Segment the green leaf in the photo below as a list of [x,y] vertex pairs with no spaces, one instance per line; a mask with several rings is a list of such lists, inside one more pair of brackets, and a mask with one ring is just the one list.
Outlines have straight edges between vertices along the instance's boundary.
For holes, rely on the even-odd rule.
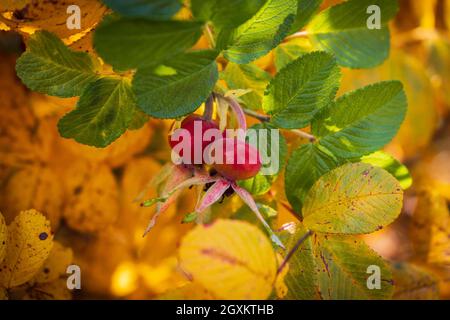
[[[267,233],[266,229],[258,218],[252,210],[248,206],[244,204],[237,210],[232,214],[232,219],[237,220],[241,220],[246,221],[252,224],[257,226],[259,229],[265,233]],[[277,210],[275,209],[276,203],[271,201],[263,201],[255,203],[264,219],[269,225],[271,228],[275,228],[276,223],[278,214]]]
[[187,53],[178,55],[163,65],[155,68],[143,68],[138,70],[133,80],[133,89],[136,94],[138,105],[144,112],[154,117],[161,118],[176,118],[193,112],[208,98],[218,78],[218,72],[215,60],[217,53],[214,51],[194,51]]
[[[332,52],[336,55],[338,63],[343,66],[353,68],[370,68],[379,65],[388,57],[390,44],[389,43],[389,30],[387,25],[388,21],[394,17],[398,10],[398,4],[396,0],[349,0],[323,11],[314,18],[307,27],[307,31],[312,41],[316,48]],[[372,14],[367,12],[368,6],[375,5],[379,6],[381,12],[380,25],[381,29],[368,29],[368,20]]]
[[334,97],[338,89],[341,76],[340,71],[333,56],[325,52],[314,52],[304,55],[288,65],[278,73],[270,83],[266,90],[263,100],[263,110],[267,113],[271,115],[271,123],[281,128],[293,129],[306,127],[310,122],[318,111],[330,103]]
[[301,213],[302,204],[309,190],[316,181],[323,175],[339,165],[337,161],[327,150],[316,144],[309,143],[302,146],[294,151],[288,161],[285,176],[285,192],[288,200],[297,213]]
[[323,0],[298,0],[298,4],[297,15],[291,29],[292,33],[296,32],[300,30],[310,21],[313,16],[319,9],[321,4],[322,4]]
[[102,0],[107,6],[116,12],[124,16],[133,17],[139,17],[146,18],[152,20],[166,20],[170,19],[173,15],[181,9],[182,5],[181,0],[125,0],[127,1],[119,0]]
[[133,130],[137,130],[141,128],[149,121],[150,117],[146,114],[139,108],[136,106],[134,109],[134,114],[132,119],[130,122],[128,129]]
[[256,110],[261,109],[263,95],[266,87],[271,79],[271,75],[257,66],[253,64],[241,65],[233,63],[229,63],[223,73],[223,77],[230,89],[251,89],[252,91],[242,96],[241,99],[247,107]]
[[395,286],[395,289],[393,299],[398,300],[439,300],[440,296],[439,281],[433,272],[425,267],[411,263],[404,262],[392,263],[392,269]]
[[407,107],[407,100],[401,83],[397,81],[388,81],[374,84],[349,93],[341,97],[327,108],[312,124],[312,133],[319,138],[319,143],[339,158],[348,159],[359,157],[378,150],[387,144],[396,134],[404,119]]
[[203,0],[191,0],[191,8],[193,13],[196,18],[205,21],[211,21],[214,25],[216,33],[222,29],[230,29],[235,28],[242,24],[252,17],[264,4],[266,0],[211,0],[207,1]]
[[397,180],[390,174],[384,170],[364,163],[350,163],[342,166],[322,176],[309,191],[304,203],[303,209],[304,223],[306,227],[314,231],[330,233],[349,234],[358,234],[374,232],[390,224],[400,214],[402,206],[403,192]]
[[412,184],[412,178],[407,167],[390,155],[382,151],[379,151],[360,158],[359,161],[378,167],[382,168],[388,172],[396,178],[399,182],[403,190],[408,189]]
[[98,62],[86,53],[74,51],[65,46],[63,42],[56,36],[49,32],[45,31],[38,31],[29,37],[27,50],[17,61],[16,68],[17,74],[26,86],[32,90],[54,96],[63,97],[71,97],[80,95],[86,86],[99,78],[98,73],[99,69]]
[[[265,131],[267,134],[261,134],[262,130],[276,129],[272,125],[265,123],[261,124],[256,124],[250,128],[256,130],[262,135],[258,135],[258,145],[255,145],[259,150],[262,159],[263,169],[256,176],[249,179],[238,181],[238,185],[244,188],[254,195],[261,195],[267,193],[278,176],[278,174],[283,168],[285,164],[287,152],[287,144],[285,138],[277,130],[279,137],[277,140],[274,133],[270,131]],[[268,174],[268,172],[263,172],[265,168],[270,168],[271,164],[273,167],[274,174]],[[272,159],[272,152],[278,152],[278,155]],[[260,146],[267,149],[263,151]],[[277,164],[273,161],[277,161]]]
[[80,97],[75,110],[67,114],[59,121],[58,126],[61,136],[74,139],[78,142],[84,144],[97,147],[105,147],[111,143],[119,137],[125,132],[134,116],[135,106],[134,98],[129,80],[125,79],[109,78],[102,78],[89,85]]
[[194,45],[200,37],[202,32],[202,24],[198,22],[186,21],[150,21],[145,19],[133,18],[124,18],[120,19],[105,19],[96,30],[94,37],[94,45],[96,50],[104,60],[118,70],[125,70],[139,67],[154,66],[159,64],[188,49]]
[[227,40],[218,41],[229,43],[225,49],[224,56],[228,60],[236,63],[245,64],[263,56],[279,44],[288,33],[297,11],[297,0],[268,0],[254,16],[238,27],[226,36],[221,36]]
[[[393,292],[392,275],[389,265],[361,240],[347,236],[312,234],[300,247],[289,262],[289,269],[284,279],[286,285],[288,289],[285,299],[300,299],[349,300],[372,299],[390,299]],[[380,267],[381,289],[369,289],[367,285],[371,274],[368,270],[369,266]],[[288,244],[288,250],[292,248],[295,244],[307,231],[304,227],[300,226]]]
[[310,41],[304,38],[299,39],[294,39],[290,41],[281,44],[274,49],[274,61],[277,71],[279,71],[292,62],[304,54],[313,50]]

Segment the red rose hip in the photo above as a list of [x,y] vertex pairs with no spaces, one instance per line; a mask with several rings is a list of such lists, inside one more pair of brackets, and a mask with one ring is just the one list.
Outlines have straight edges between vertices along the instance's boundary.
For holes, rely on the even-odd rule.
[[[234,138],[222,139],[223,145],[223,155],[215,158],[215,163],[213,163],[213,168],[223,176],[231,180],[244,180],[255,176],[261,168],[261,158],[257,149],[244,141]],[[216,141],[215,143],[220,143],[220,141]]]
[[[183,158],[184,163],[194,164],[196,159],[201,161],[197,164],[203,164],[203,151],[208,145],[214,141],[214,139],[211,141],[204,141],[203,138],[205,132],[210,129],[215,129],[219,130],[219,126],[215,121],[211,120],[206,120],[200,116],[192,114],[186,117],[181,123],[180,129],[184,129],[188,131],[190,135],[190,149],[191,151],[190,158],[184,160],[183,155],[183,150],[180,149],[179,156]],[[182,137],[175,139],[174,134],[170,134],[168,138],[169,144],[172,149],[181,142],[184,138]],[[195,128],[196,124],[201,129],[196,136],[195,133]],[[194,146],[198,145],[197,150]]]

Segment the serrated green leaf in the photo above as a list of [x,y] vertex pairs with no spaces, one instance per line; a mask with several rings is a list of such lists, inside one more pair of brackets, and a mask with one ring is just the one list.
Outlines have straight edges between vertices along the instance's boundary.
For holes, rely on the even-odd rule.
[[138,70],[133,80],[133,89],[136,94],[138,106],[146,113],[154,117],[161,118],[176,118],[193,112],[208,98],[218,78],[218,70],[215,60],[217,53],[214,51],[195,51],[178,55],[165,63],[165,65],[154,68],[143,68]]
[[130,122],[128,129],[133,130],[137,130],[141,128],[149,121],[150,117],[146,114],[139,108],[136,106],[134,109],[134,114],[132,119]]
[[[312,41],[316,48],[334,53],[339,64],[346,67],[355,68],[370,68],[379,65],[388,57],[390,44],[389,41],[389,30],[387,25],[388,21],[394,17],[398,10],[398,4],[396,0],[350,0],[329,8],[314,17],[307,27],[307,31]],[[381,14],[380,21],[380,29],[369,29],[367,24],[369,19],[372,14],[367,12],[368,6],[377,5],[380,9]]]
[[404,119],[407,107],[407,100],[401,83],[397,81],[388,81],[374,84],[349,93],[341,97],[327,108],[312,124],[312,133],[319,138],[319,143],[325,147],[337,157],[345,159],[356,158],[378,150],[387,144],[396,134]]
[[290,41],[281,44],[274,49],[274,61],[277,71],[279,71],[289,64],[304,54],[308,52],[312,51],[312,46],[309,40],[304,38],[294,39]]
[[228,60],[236,63],[245,64],[263,56],[279,44],[288,33],[297,12],[297,0],[268,0],[258,11],[254,16],[225,36],[221,36],[227,40],[219,41],[228,43],[225,49],[224,56]]
[[[393,292],[392,274],[388,264],[362,241],[356,238],[347,236],[312,234],[300,247],[289,262],[289,269],[284,279],[288,291],[285,299],[300,299],[349,300],[372,299],[390,299]],[[369,289],[367,282],[372,273],[367,271],[370,266],[380,267],[381,289]],[[295,234],[288,243],[288,251],[307,232],[305,228],[300,226]]]
[[181,9],[182,5],[181,0],[127,0],[125,1],[121,0],[102,0],[107,6],[116,12],[124,16],[133,17],[140,17],[145,18],[151,20],[166,20],[170,19],[173,15]]
[[86,86],[99,78],[98,71],[98,62],[86,53],[74,51],[65,46],[63,42],[56,36],[49,32],[45,31],[38,31],[31,36],[27,44],[27,50],[17,61],[16,68],[17,74],[26,86],[32,90],[54,96],[63,97],[71,97],[80,95]]
[[211,0],[207,1],[203,0],[191,0],[191,8],[193,13],[196,18],[205,21],[210,21],[213,23],[216,32],[222,29],[230,29],[235,28],[242,24],[252,17],[264,4],[266,0],[248,0],[244,1],[240,0]]
[[298,0],[298,5],[297,14],[294,22],[291,29],[292,33],[296,32],[303,28],[311,19],[315,13],[319,10],[321,4],[322,4],[323,0]]
[[198,22],[186,21],[153,21],[137,18],[123,18],[119,19],[105,19],[96,30],[94,36],[94,45],[96,50],[105,61],[119,70],[125,70],[140,67],[154,66],[159,64],[192,47],[200,37],[202,33],[202,24]]
[[119,137],[125,132],[133,118],[136,106],[130,83],[128,79],[108,78],[102,78],[89,85],[80,97],[75,110],[65,115],[58,123],[58,128],[61,135],[66,138],[71,138],[82,144],[98,147],[105,147],[111,143]]
[[252,91],[242,96],[241,99],[247,107],[256,110],[261,109],[263,95],[266,87],[271,79],[271,75],[257,66],[253,64],[241,65],[233,63],[229,63],[223,73],[223,77],[230,89],[250,89]]
[[308,144],[304,145],[294,151],[289,159],[286,167],[285,180],[285,192],[289,202],[297,213],[301,213],[302,204],[311,186],[323,175],[339,165],[338,161],[325,149],[316,144]]
[[361,157],[359,161],[370,164],[374,166],[382,168],[388,172],[396,178],[399,182],[404,191],[412,185],[412,178],[407,167],[399,162],[399,161],[392,156],[382,151],[379,151],[363,157]]
[[[260,145],[266,146],[267,150],[263,152],[259,149],[262,160],[263,167],[270,167],[270,165],[274,165],[273,161],[276,159],[278,162],[278,167],[274,174],[265,174],[261,171],[254,177],[249,179],[238,181],[238,185],[244,188],[254,195],[262,195],[269,191],[277,177],[279,172],[282,170],[285,164],[287,152],[287,144],[285,138],[280,133],[278,141],[276,140],[275,136],[271,136],[272,132],[268,131],[266,136],[258,136],[258,144]],[[258,131],[262,129],[265,130],[275,129],[272,125],[266,123],[256,124],[250,128]],[[272,151],[278,151],[278,157],[271,160]]]
[[271,121],[276,127],[293,129],[306,127],[320,109],[328,105],[334,97],[338,89],[341,76],[340,71],[333,56],[325,52],[313,52],[304,55],[288,65],[278,73],[270,83],[266,90],[263,100],[263,110],[272,116]]
[[344,234],[359,234],[377,231],[394,221],[401,211],[402,206],[403,192],[397,180],[390,174],[384,170],[364,163],[350,163],[333,170],[319,178],[311,188],[306,197],[302,211],[304,218],[304,225],[311,230],[320,232]]

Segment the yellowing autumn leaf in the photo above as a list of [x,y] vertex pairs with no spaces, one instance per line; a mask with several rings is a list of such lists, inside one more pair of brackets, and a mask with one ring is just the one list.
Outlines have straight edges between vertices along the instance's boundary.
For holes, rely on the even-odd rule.
[[181,244],[179,252],[181,267],[193,277],[193,281],[198,283],[219,298],[226,299],[266,299],[271,293],[276,274],[277,263],[274,251],[269,240],[258,228],[246,222],[227,220],[219,220],[210,225],[200,225],[186,235]]
[[[307,231],[300,223],[296,229],[296,233],[286,241],[288,250],[292,249],[300,239],[305,239],[289,261],[289,269],[283,280],[288,289],[285,299],[303,300],[322,299],[326,300],[383,299],[391,298],[393,289],[391,272],[389,267],[378,254],[371,249],[360,238],[349,236],[315,233],[306,238]],[[369,266],[379,267],[380,285],[376,290],[368,286],[369,274]]]
[[342,166],[324,175],[313,185],[306,198],[303,209],[304,226],[314,231],[330,233],[353,234],[369,233],[380,229],[394,221],[400,213],[402,206],[403,191],[398,182],[393,176],[383,169],[363,163],[350,163]]
[[414,264],[402,263],[396,263],[392,265],[392,269],[395,285],[394,295],[393,298],[397,300],[430,300],[439,299],[439,287],[438,282],[434,275],[428,272],[424,269]]
[[34,208],[44,213],[46,217],[50,220],[53,230],[56,230],[60,219],[64,198],[60,179],[53,170],[45,166],[37,165],[24,168],[21,170],[17,170],[7,179],[0,195],[0,209],[4,214],[7,222],[11,222],[20,211],[30,208]]
[[21,298],[24,300],[70,300],[72,296],[71,297],[71,292],[67,288],[66,279],[60,278],[51,282],[38,284],[32,287],[28,290],[26,295]]
[[63,139],[58,140],[61,148],[61,152],[66,152],[72,154],[77,157],[88,160],[91,162],[105,162],[113,167],[118,167],[126,163],[134,156],[145,149],[153,136],[153,132],[150,126],[146,125],[138,130],[128,131],[106,148],[101,149],[85,145],[80,144],[73,140]]
[[2,262],[6,254],[6,250],[7,232],[7,227],[3,216],[0,212],[0,263]]
[[52,249],[48,258],[44,263],[41,269],[36,275],[33,280],[38,283],[46,283],[51,282],[61,277],[66,275],[66,271],[68,266],[72,263],[73,259],[73,253],[71,248],[65,247],[61,244],[59,242],[55,241]]
[[32,210],[22,211],[8,227],[8,245],[5,259],[0,267],[0,285],[9,288],[20,285],[30,280],[42,266],[49,255],[53,245],[53,236],[51,232],[49,221],[40,213],[33,209]]
[[114,176],[108,166],[100,165],[90,166],[87,171],[81,172],[77,171],[75,167],[71,167],[67,172],[68,175],[77,175],[78,179],[72,181],[70,189],[63,214],[68,225],[73,229],[84,232],[95,232],[104,230],[115,222],[119,214],[118,186]]
[[[62,1],[31,0],[25,1],[21,0],[18,6],[7,5],[5,9],[17,9],[14,14],[8,15],[8,19],[4,19],[5,23],[14,30],[26,34],[30,34],[37,30],[44,29],[57,34],[60,38],[65,38],[91,28],[99,22],[107,9],[100,0],[73,0],[69,3]],[[68,5],[76,5],[80,10],[81,29],[67,27],[67,19],[74,14],[73,10],[68,13]]]
[[450,265],[450,244],[449,240],[450,232],[450,213],[445,198],[433,192],[428,192],[424,191],[419,194],[417,206],[413,216],[413,220],[411,226],[411,238],[413,242],[416,255],[420,259],[426,259],[429,263]]
[[194,282],[191,282],[178,288],[172,289],[165,292],[157,297],[158,300],[213,300],[214,296],[203,287],[198,284]]
[[88,237],[78,234],[74,234],[66,239],[70,245],[75,254],[74,263],[80,267],[82,271],[82,290],[91,294],[106,295],[111,295],[111,282],[113,274],[119,265],[124,261],[129,261],[133,259],[133,252],[129,243],[121,231],[111,229],[97,234],[96,237]]
[[18,10],[22,9],[33,0],[3,0],[0,4],[0,12],[9,10],[13,11],[14,10]]

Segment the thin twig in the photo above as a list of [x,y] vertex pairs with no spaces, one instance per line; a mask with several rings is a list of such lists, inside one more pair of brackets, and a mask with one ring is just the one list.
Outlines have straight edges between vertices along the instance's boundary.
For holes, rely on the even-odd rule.
[[203,118],[206,120],[211,120],[213,115],[213,110],[214,96],[212,95],[210,95],[205,103],[205,107],[203,115]]
[[229,97],[224,97],[224,98],[229,104],[231,108],[235,114],[238,122],[239,123],[239,127],[245,131],[247,130],[247,125],[246,121],[245,114],[242,107],[238,101],[232,96],[227,96]]
[[315,136],[300,130],[296,129],[290,131],[301,137],[307,139],[311,142],[315,142],[316,141],[316,137]]
[[299,248],[308,237],[312,235],[312,231],[308,230],[297,242],[294,246],[288,253],[283,261],[277,271],[277,274],[280,274],[283,269],[287,264],[288,262]]
[[246,108],[243,108],[244,113],[249,116],[254,118],[257,119],[262,122],[266,122],[270,121],[270,116],[268,116]]

